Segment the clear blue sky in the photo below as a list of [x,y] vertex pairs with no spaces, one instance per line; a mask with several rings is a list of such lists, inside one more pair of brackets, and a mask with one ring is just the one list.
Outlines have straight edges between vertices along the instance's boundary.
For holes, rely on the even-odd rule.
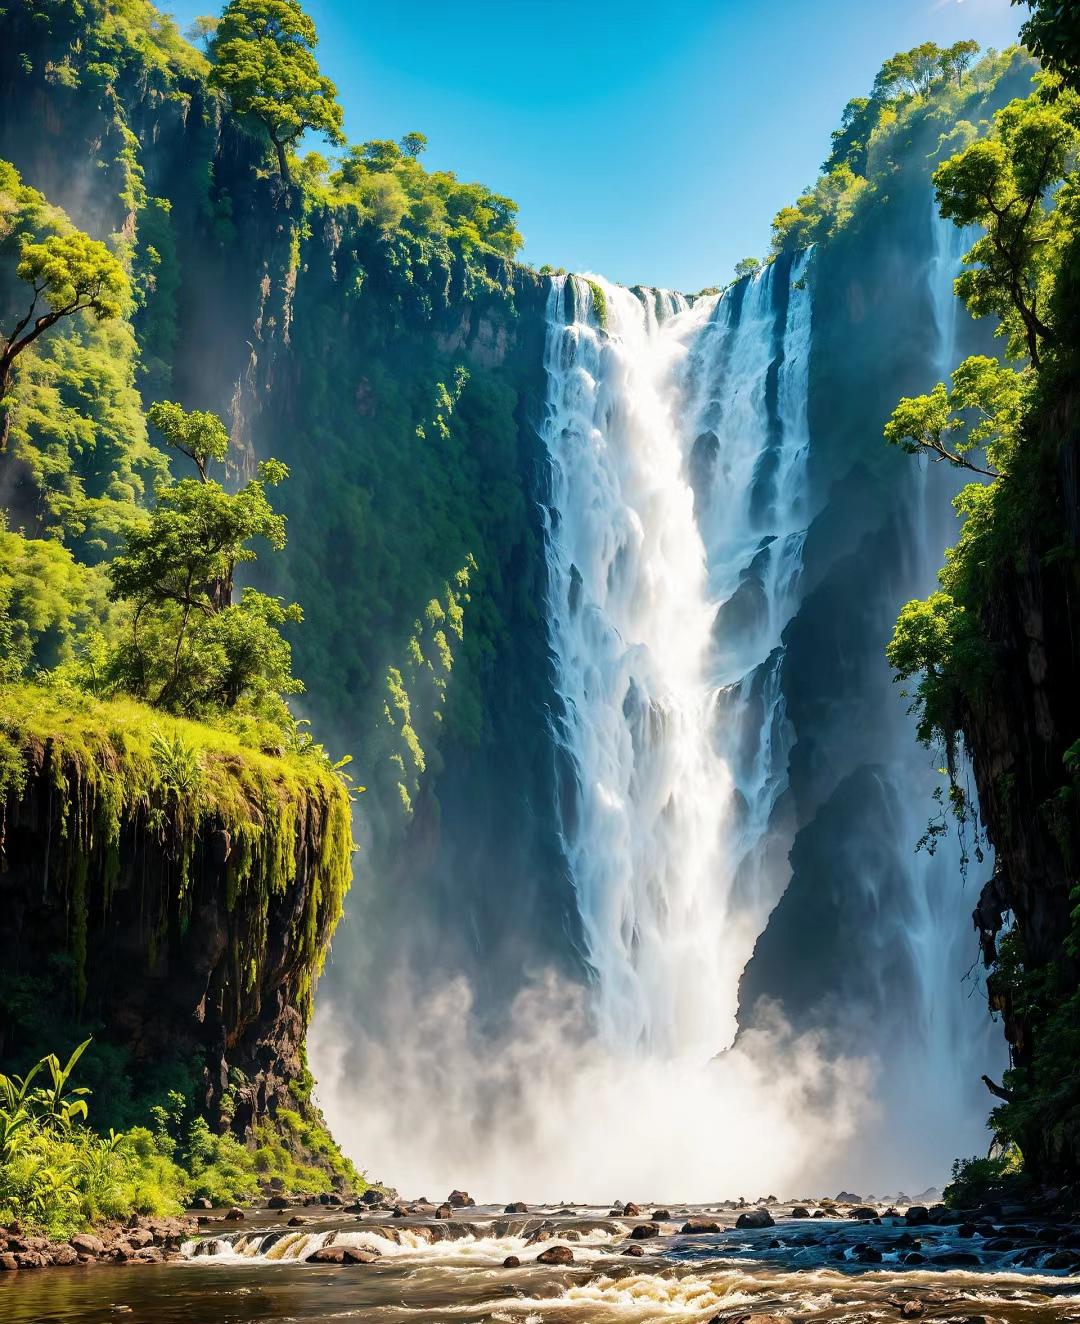
[[[431,139],[425,163],[484,183],[518,201],[527,261],[601,272],[617,282],[658,284],[689,291],[727,280],[736,259],[767,251],[771,216],[814,178],[847,98],[866,93],[883,58],[923,40],[946,44],[967,36],[1000,48],[1012,42],[1026,11],[1003,0],[402,0],[306,0],[319,29],[321,65],[338,85],[349,139],[394,138],[418,129]],[[217,10],[212,0],[167,1],[182,28],[197,14]]]

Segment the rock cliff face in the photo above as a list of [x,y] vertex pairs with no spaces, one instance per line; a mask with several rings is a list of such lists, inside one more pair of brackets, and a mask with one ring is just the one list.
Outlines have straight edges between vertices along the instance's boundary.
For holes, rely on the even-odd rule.
[[[199,1109],[214,1123],[243,1131],[250,1122],[299,1102],[289,1087],[303,1085],[303,1049],[314,983],[327,952],[351,874],[349,796],[331,773],[239,746],[201,751],[202,790],[185,794],[169,781],[160,747],[145,751],[130,708],[107,707],[60,721],[58,736],[43,740],[15,714],[6,714],[18,732],[4,743],[22,759],[22,774],[7,779],[0,814],[0,905],[5,917],[0,939],[5,1014],[0,1051],[21,1060],[36,1029],[71,1023],[122,1051],[134,1093],[170,1069],[196,1083]],[[136,707],[137,723],[164,720]]]

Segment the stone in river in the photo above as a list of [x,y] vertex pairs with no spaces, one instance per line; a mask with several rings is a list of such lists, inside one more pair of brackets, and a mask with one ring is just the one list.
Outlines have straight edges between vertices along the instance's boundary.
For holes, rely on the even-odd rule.
[[505,1206],[504,1213],[509,1214],[524,1214],[529,1212],[527,1204],[521,1201],[513,1202]]
[[925,1206],[913,1205],[906,1210],[905,1219],[909,1225],[921,1225],[929,1222],[929,1211]]
[[695,1234],[718,1233],[723,1230],[719,1223],[702,1217],[694,1217],[688,1219],[681,1228],[681,1234]]
[[465,1191],[454,1189],[450,1194],[447,1200],[448,1204],[455,1208],[471,1207],[475,1206],[475,1200]]
[[228,1210],[224,1216],[224,1221],[242,1221],[245,1217],[244,1212],[238,1207],[234,1206]]
[[514,1255],[509,1255],[503,1260],[503,1268],[516,1268],[520,1266],[521,1262],[518,1256]]
[[307,1263],[358,1264],[369,1264],[375,1262],[379,1257],[375,1252],[366,1249],[347,1246],[331,1245],[320,1248],[307,1257]]
[[852,1209],[849,1216],[854,1219],[862,1221],[874,1220],[879,1217],[877,1209],[870,1206],[859,1206]]
[[575,1258],[572,1249],[567,1245],[556,1244],[541,1253],[537,1258],[537,1263],[548,1264],[564,1264],[572,1262]]
[[811,1217],[809,1211],[805,1206],[797,1205],[792,1210],[790,1216],[794,1219],[803,1219]]
[[770,1213],[765,1208],[759,1208],[739,1215],[736,1224],[737,1229],[759,1229],[774,1226],[774,1221]]
[[671,1218],[670,1210],[665,1209],[654,1209],[652,1213],[652,1220],[667,1220]]
[[449,1203],[442,1205],[436,1210],[434,1215],[435,1219],[442,1220],[450,1219],[453,1213],[453,1209]]
[[630,1244],[623,1249],[622,1254],[626,1256],[639,1257],[643,1257],[645,1253],[644,1249],[640,1245],[634,1244]]
[[630,1233],[630,1237],[635,1240],[640,1240],[649,1239],[660,1235],[660,1229],[658,1224],[654,1222],[648,1222],[634,1227]]
[[627,1202],[622,1209],[622,1215],[628,1217],[635,1217],[640,1216],[641,1210],[639,1206],[631,1202]]
[[288,1200],[282,1196],[276,1195],[270,1198],[267,1202],[267,1208],[273,1210],[278,1210],[287,1208],[289,1204]]

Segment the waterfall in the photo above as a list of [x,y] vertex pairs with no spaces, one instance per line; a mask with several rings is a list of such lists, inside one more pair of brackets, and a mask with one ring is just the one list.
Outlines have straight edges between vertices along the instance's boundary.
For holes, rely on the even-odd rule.
[[767,915],[787,881],[786,848],[774,837],[774,810],[785,786],[790,733],[779,683],[783,630],[797,606],[806,522],[807,382],[811,312],[803,255],[791,266],[782,260],[725,293],[693,304],[665,291],[620,288],[597,277],[555,277],[549,298],[546,361],[550,394],[543,432],[551,468],[547,539],[550,636],[563,708],[554,732],[575,774],[559,795],[562,831],[595,983],[596,1018],[606,1043],[658,1056],[708,1055],[728,1045],[734,1035],[739,977]]

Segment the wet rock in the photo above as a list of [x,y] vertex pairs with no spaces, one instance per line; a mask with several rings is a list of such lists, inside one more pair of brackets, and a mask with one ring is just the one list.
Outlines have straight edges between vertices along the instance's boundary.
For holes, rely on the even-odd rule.
[[986,1241],[984,1247],[986,1250],[999,1253],[1012,1251],[1016,1248],[1015,1244],[1010,1238],[993,1238]]
[[76,1264],[79,1259],[78,1253],[72,1245],[68,1244],[61,1244],[54,1249],[51,1253],[51,1263],[58,1266],[65,1266]]
[[763,1208],[759,1208],[739,1215],[736,1224],[736,1229],[759,1229],[774,1226],[774,1220],[768,1210]]
[[446,1220],[451,1218],[453,1213],[453,1209],[449,1202],[438,1207],[435,1212],[434,1217],[439,1220]]
[[78,1252],[96,1256],[104,1253],[105,1245],[101,1238],[89,1233],[81,1233],[71,1238],[70,1245]]
[[209,1210],[213,1208],[212,1202],[207,1197],[199,1197],[191,1201],[189,1208],[196,1210]]
[[645,1240],[660,1236],[660,1228],[658,1224],[654,1222],[647,1222],[634,1227],[630,1233],[631,1240]]
[[14,1254],[10,1252],[4,1252],[0,1254],[0,1271],[17,1271],[19,1267],[18,1263]]
[[733,1320],[730,1315],[713,1317],[709,1324],[791,1324],[779,1315],[755,1312],[737,1316]]
[[382,1193],[378,1190],[374,1188],[367,1188],[360,1198],[363,1204],[369,1206],[381,1203],[382,1199]]
[[925,1307],[920,1301],[914,1300],[904,1302],[900,1308],[900,1315],[901,1319],[913,1319],[921,1317],[925,1312]]
[[555,1265],[570,1263],[575,1259],[572,1249],[567,1245],[556,1244],[543,1251],[537,1258],[538,1263]]
[[856,1249],[855,1259],[860,1263],[880,1263],[883,1259],[882,1252],[875,1247],[863,1245]]
[[931,1256],[932,1263],[948,1267],[971,1267],[978,1266],[981,1262],[978,1255],[970,1252],[958,1251],[948,1251]]
[[797,1205],[792,1210],[790,1216],[794,1219],[805,1219],[810,1217],[810,1212],[805,1206]]
[[1056,1270],[1060,1269],[1071,1270],[1080,1265],[1080,1258],[1074,1252],[1059,1249],[1044,1259],[1041,1267],[1050,1270]]
[[455,1189],[450,1194],[447,1199],[447,1203],[453,1208],[475,1207],[475,1201],[467,1192]]
[[287,1208],[290,1202],[282,1196],[276,1195],[270,1198],[267,1202],[267,1208],[271,1210],[278,1210]]
[[307,1225],[308,1219],[300,1215],[295,1215],[288,1220],[288,1226],[293,1227]]
[[645,1253],[644,1249],[640,1245],[634,1244],[630,1244],[623,1249],[621,1253],[626,1256],[637,1257],[643,1257]]
[[691,1217],[681,1227],[681,1234],[697,1234],[718,1233],[723,1230],[720,1224],[712,1220],[702,1217]]
[[826,1212],[822,1209],[818,1209],[812,1214],[813,1218],[822,1219],[826,1218],[827,1216]]
[[842,1190],[835,1198],[835,1203],[840,1204],[856,1204],[860,1203],[860,1197],[856,1194]]
[[518,1201],[509,1204],[505,1206],[504,1213],[509,1214],[527,1214],[529,1210],[526,1202]]
[[352,1264],[369,1264],[374,1262],[380,1257],[374,1252],[366,1249],[336,1245],[329,1245],[315,1251],[305,1258],[307,1263]]
[[244,1220],[245,1216],[244,1212],[238,1207],[234,1206],[228,1210],[224,1216],[224,1221],[240,1221]]
[[519,1257],[515,1255],[509,1255],[503,1260],[503,1268],[515,1268],[520,1267],[521,1261]]
[[654,1209],[651,1216],[654,1221],[666,1220],[670,1220],[671,1214],[669,1210],[665,1209]]
[[630,1201],[622,1207],[622,1215],[628,1217],[638,1217],[641,1213],[640,1207]]
[[913,1205],[906,1210],[905,1219],[909,1225],[923,1225],[930,1222],[929,1211],[925,1206]]
[[862,1205],[852,1209],[849,1216],[853,1219],[863,1221],[877,1220],[879,1217],[877,1209],[870,1206]]
[[925,1257],[920,1251],[910,1251],[902,1259],[905,1264],[920,1264],[925,1262]]

